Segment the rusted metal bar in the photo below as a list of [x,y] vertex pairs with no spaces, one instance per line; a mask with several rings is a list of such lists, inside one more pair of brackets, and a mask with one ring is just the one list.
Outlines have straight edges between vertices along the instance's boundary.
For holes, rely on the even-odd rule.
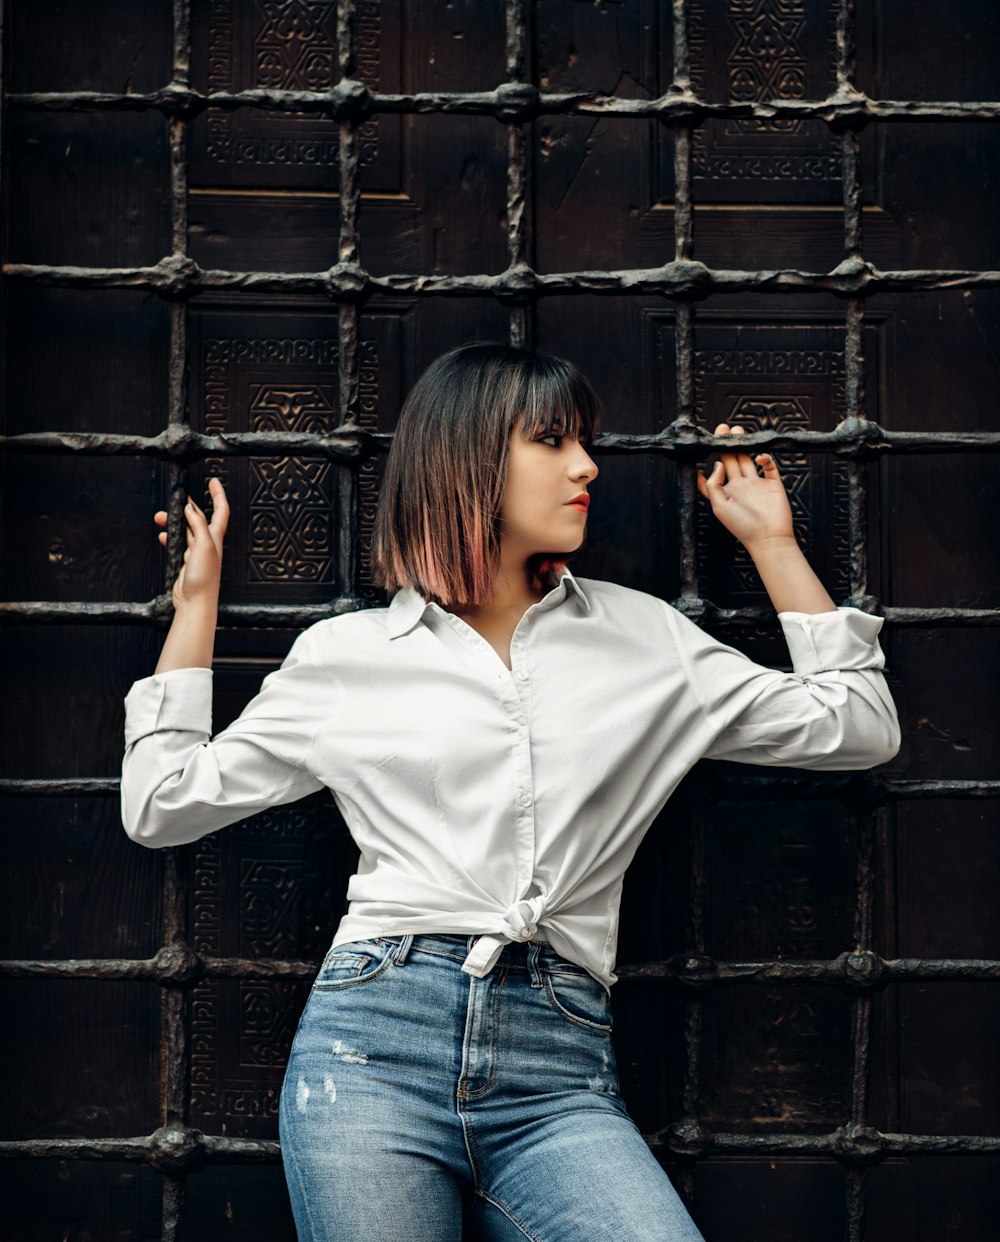
[[[856,1128],[863,1127],[868,1119],[868,1088],[871,1054],[872,990],[882,984],[886,964],[872,952],[876,830],[877,808],[863,808],[854,811],[857,828],[856,904],[854,922],[854,951],[845,956],[844,970],[851,978],[851,986],[866,988],[852,1000],[851,1025],[851,1052],[849,1125]],[[845,1187],[848,1235],[851,1242],[862,1242],[866,1176],[863,1169],[852,1167],[847,1170]]]
[[1000,978],[1000,959],[885,959],[869,951],[849,950],[830,960],[775,960],[718,962],[709,957],[695,954],[680,954],[668,960],[623,966],[617,971],[620,980],[643,981],[664,981],[687,988],[697,989],[718,984],[799,985],[833,985],[860,993],[872,992],[892,983],[926,981],[994,982]]
[[890,1156],[913,1155],[982,1155],[1000,1151],[1000,1136],[946,1136],[882,1133],[871,1127],[845,1126],[826,1134],[809,1135],[728,1133],[677,1124],[666,1128],[657,1134],[643,1136],[653,1150],[700,1157],[712,1154],[807,1155],[828,1155],[848,1166],[865,1167]]
[[[160,999],[160,1024],[159,1091],[162,1127],[185,1127],[188,1119],[187,1108],[190,1091],[190,1060],[188,1042],[189,991],[176,988],[163,990]],[[188,300],[172,299],[169,304],[168,404],[168,435],[173,431],[183,434],[188,422],[189,372]],[[170,164],[172,259],[181,264],[187,262],[188,222],[188,115],[179,112],[168,117]],[[187,523],[183,513],[189,489],[189,459],[173,456],[167,458],[168,487],[166,556],[164,590],[168,597],[182,567],[187,540]],[[163,879],[163,954],[169,957],[190,953],[187,943],[187,894],[184,879],[186,853],[174,846],[166,851]],[[190,0],[172,0],[173,61],[171,86],[179,90],[190,89]],[[184,1198],[184,1181],[165,1168],[161,1205],[161,1242],[176,1242]]]
[[294,273],[214,270],[203,269],[188,257],[170,256],[148,267],[109,268],[13,263],[2,266],[5,278],[19,284],[100,289],[144,289],[168,299],[192,297],[204,292],[310,294],[342,300],[365,300],[376,293],[411,296],[492,297],[507,301],[571,294],[603,295],[646,294],[699,301],[715,295],[747,292],[774,295],[817,293],[860,298],[882,293],[920,292],[1000,287],[1000,270],[932,269],[882,271],[866,260],[848,259],[826,274],[787,269],[712,269],[694,259],[676,260],[657,268],[539,274],[523,263],[498,274],[437,275],[404,274],[372,275],[357,265],[342,262],[325,271]]
[[[870,1127],[843,1127],[825,1134],[803,1135],[772,1133],[760,1135],[711,1131],[706,1128],[677,1125],[643,1137],[654,1151],[689,1156],[730,1153],[770,1155],[827,1155],[845,1163],[871,1164],[893,1155],[982,1155],[1000,1152],[1000,1136],[960,1135],[942,1136],[880,1132]],[[149,1137],[114,1139],[41,1139],[0,1141],[0,1158],[85,1159],[107,1159],[146,1161],[158,1169],[176,1171],[216,1159],[228,1162],[276,1162],[280,1157],[279,1143],[270,1140],[227,1138],[205,1134],[195,1129],[166,1126]]]
[[[870,1127],[844,1127],[825,1134],[812,1135],[731,1133],[678,1125],[643,1137],[654,1151],[691,1156],[728,1153],[772,1155],[828,1155],[847,1164],[869,1165],[892,1155],[983,1155],[1000,1151],[1000,1137],[971,1135],[939,1136],[880,1132]],[[0,1142],[0,1158],[107,1159],[146,1161],[162,1171],[169,1166],[173,1171],[215,1160],[230,1162],[276,1162],[280,1156],[279,1143],[269,1140],[237,1139],[206,1135],[195,1129],[165,1127],[149,1137],[117,1139],[41,1139]]]
[[[527,138],[524,120],[509,120],[507,126],[506,214],[507,218],[507,246],[510,270],[527,268],[527,193],[528,161]],[[524,84],[527,71],[528,47],[528,22],[532,11],[525,0],[505,0],[505,64],[507,76],[512,86]],[[511,302],[509,313],[509,339],[512,346],[525,347],[534,339],[534,307],[532,302],[519,299]]]
[[[696,787],[691,795],[687,831],[691,849],[685,917],[685,941],[698,956],[705,951],[705,799]],[[687,263],[694,258],[694,219],[692,153],[693,129],[690,123],[674,126],[673,141],[674,185],[674,263]],[[695,312],[692,298],[679,298],[674,317],[676,371],[675,426],[697,433],[695,399]],[[677,484],[679,571],[682,597],[693,599],[699,596],[697,528],[697,461],[680,463]],[[702,996],[694,992],[685,999],[683,1010],[684,1063],[681,1096],[682,1122],[693,1127],[699,1124],[703,1022]],[[691,87],[687,0],[673,0],[673,78],[669,92],[680,98],[691,96]],[[695,1207],[695,1182],[693,1161],[685,1160],[680,1170],[680,1190],[690,1211]]]
[[[681,299],[677,303],[674,324],[676,371],[676,414],[672,427],[699,435],[695,423],[694,374],[695,343],[694,336],[694,307],[691,299]],[[693,259],[694,229],[691,156],[692,130],[690,126],[680,126],[674,132],[674,205],[675,263],[687,263]],[[690,462],[680,468],[678,479],[678,536],[680,583],[683,596],[695,598],[698,594],[697,515],[696,463]],[[691,92],[690,63],[687,30],[687,0],[673,0],[673,44],[674,72],[671,90],[679,96]]]
[[279,1144],[275,1141],[232,1138],[208,1135],[185,1126],[163,1126],[148,1137],[93,1139],[44,1139],[0,1141],[0,1158],[85,1159],[109,1159],[148,1162],[159,1171],[176,1175],[191,1167],[197,1167],[207,1160],[272,1162],[280,1158]]
[[[874,773],[807,772],[761,776],[721,771],[711,765],[695,770],[684,779],[687,785],[707,784],[725,801],[747,801],[793,799],[797,801],[836,798],[844,803],[868,806],[938,797],[951,800],[980,800],[1000,797],[1000,780],[902,780]],[[118,777],[0,778],[0,796],[118,796],[121,783]]]
[[[333,117],[339,127],[338,159],[340,220],[337,263],[347,268],[357,268],[360,262],[360,234],[361,168],[357,118],[346,114]],[[360,306],[356,299],[347,296],[338,303],[338,340],[339,430],[348,434],[360,424],[360,389],[359,368]],[[356,463],[347,458],[337,466],[339,481],[336,518],[337,564],[339,581],[344,594],[358,595],[359,490]],[[355,6],[351,0],[337,0],[337,46],[338,68],[342,79],[351,77],[355,69],[356,51]]]
[[338,121],[347,118],[359,123],[376,114],[457,114],[491,116],[502,122],[530,120],[548,114],[655,119],[664,123],[689,125],[716,118],[772,120],[778,118],[822,121],[833,127],[861,127],[873,123],[1000,121],[1000,101],[948,101],[876,100],[853,88],[839,89],[824,99],[806,100],[780,98],[727,102],[703,100],[689,90],[652,99],[623,98],[595,92],[543,92],[528,84],[502,83],[492,91],[387,93],[371,91],[363,82],[347,78],[326,91],[251,89],[238,92],[202,92],[173,85],[145,94],[80,91],[15,93],[7,96],[8,106],[21,110],[56,112],[133,111],[157,110],[168,116],[193,117],[212,107],[232,111],[240,108],[328,114]]
[[[721,985],[794,986],[832,985],[860,995],[869,994],[898,982],[996,982],[1000,977],[1000,959],[936,959],[914,958],[886,959],[870,951],[851,949],[832,959],[800,960],[718,961],[694,950],[666,959],[617,967],[620,982],[635,984],[665,983],[696,992]],[[156,983],[166,989],[178,989],[204,978],[309,980],[315,976],[321,962],[278,959],[215,958],[199,954],[187,947],[167,946],[151,959],[11,959],[0,961],[0,978],[83,978]],[[690,1024],[688,1050],[694,1061],[689,1061],[685,1109],[694,1109],[697,1095],[696,1023]],[[704,890],[704,877],[694,876],[691,882],[693,896]]]
[[[350,424],[325,435],[295,432],[228,432],[210,436],[176,425],[153,437],[115,433],[49,431],[0,436],[0,450],[15,452],[120,456],[132,455],[191,461],[210,456],[323,456],[337,462],[361,461],[390,449],[392,434],[370,431]],[[884,455],[918,455],[968,452],[977,454],[1000,451],[1000,431],[945,432],[888,430],[873,420],[844,420],[833,431],[753,431],[745,435],[746,449],[793,450],[811,453],[833,452],[837,457],[869,459]],[[598,454],[656,453],[679,460],[697,461],[731,447],[731,442],[679,417],[658,432],[638,434],[604,432],[594,437],[592,448]]]
[[[725,800],[747,801],[793,799],[797,801],[835,798],[847,804],[869,806],[892,802],[939,798],[959,800],[980,800],[1000,797],[1000,780],[904,780],[869,772],[797,772],[782,774],[757,775],[729,772],[707,765],[691,772],[685,779],[687,785],[707,785]],[[72,777],[68,778],[0,778],[0,795],[44,796],[118,796],[120,789],[119,777]]]
[[333,461],[347,463],[364,459],[388,448],[392,436],[368,432],[353,424],[323,435],[294,432],[225,432],[215,436],[199,433],[186,425],[173,425],[157,435],[148,437],[107,433],[44,432],[0,437],[0,449],[38,453],[156,456],[167,460],[191,462],[209,456],[324,456]]
[[[78,624],[147,624],[162,628],[169,626],[173,614],[171,596],[165,595],[143,604],[124,602],[0,601],[0,619],[6,622],[63,624],[69,621]],[[316,621],[354,611],[367,605],[354,596],[344,595],[323,604],[308,605],[222,604],[219,609],[219,624],[253,627],[301,628]],[[843,602],[885,619],[893,627],[928,628],[994,627],[1000,624],[1000,609],[942,608],[914,608],[883,605],[873,597],[867,596],[860,599],[850,598]],[[761,607],[724,608],[698,596],[681,596],[672,603],[686,615],[702,624],[709,623],[720,628],[739,630],[777,624],[773,610]]]

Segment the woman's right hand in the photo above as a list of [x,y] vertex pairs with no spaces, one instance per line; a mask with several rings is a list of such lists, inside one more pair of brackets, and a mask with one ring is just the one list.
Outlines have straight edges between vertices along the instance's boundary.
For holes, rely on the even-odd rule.
[[[217,607],[220,590],[223,542],[229,519],[230,511],[224,488],[220,480],[212,476],[208,484],[212,498],[213,514],[210,523],[189,495],[184,514],[186,525],[187,545],[183,558],[184,564],[173,586],[172,595],[175,610],[200,606]],[[158,535],[161,545],[166,546],[167,512],[161,510],[154,514],[154,522],[162,528]]]

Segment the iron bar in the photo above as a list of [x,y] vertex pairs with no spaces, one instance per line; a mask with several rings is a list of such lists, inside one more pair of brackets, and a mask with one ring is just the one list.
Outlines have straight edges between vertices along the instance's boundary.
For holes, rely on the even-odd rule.
[[[694,787],[690,798],[687,832],[690,849],[684,941],[698,957],[705,955],[705,904],[706,892],[705,837],[706,832],[704,791]],[[692,156],[693,130],[691,124],[676,125],[673,136],[674,190],[674,263],[688,263],[694,258],[694,221]],[[699,575],[697,529],[697,461],[690,461],[679,465],[677,484],[679,572],[682,598],[693,599],[699,596]],[[697,432],[695,397],[695,312],[692,298],[678,299],[674,319],[676,370],[676,426]],[[681,1091],[682,1124],[686,1127],[699,1126],[704,1014],[701,997],[696,991],[685,997],[683,1008],[684,1061]],[[670,92],[682,98],[691,91],[687,0],[672,0],[673,74]],[[694,1210],[695,1184],[693,1161],[685,1159],[680,1170],[681,1188],[688,1210]]]
[[[332,117],[339,127],[338,155],[340,222],[338,245],[338,265],[354,269],[360,265],[360,232],[361,166],[357,119],[346,114]],[[338,432],[350,434],[360,425],[360,389],[359,366],[360,305],[351,296],[338,301],[338,365],[339,405]],[[359,486],[357,473],[348,457],[336,466],[339,482],[336,505],[337,570],[342,593],[358,595]],[[355,10],[353,0],[337,0],[337,56],[340,78],[350,78],[355,69],[356,47]]]
[[[995,982],[1000,980],[1000,959],[970,959],[884,958],[871,952],[851,949],[832,959],[718,961],[702,953],[688,952],[666,959],[620,966],[617,970],[619,982],[635,984],[664,983],[697,993],[718,985],[801,986],[830,985],[861,994],[873,993],[897,982]],[[9,959],[0,961],[0,977],[122,980],[157,983],[168,990],[175,990],[203,978],[308,980],[314,978],[321,962],[286,959],[210,958],[187,948],[166,947],[150,959]],[[697,1047],[692,1026],[688,1071],[694,1088],[686,1093],[687,1108],[694,1108],[697,1068]]]
[[[685,776],[685,785],[708,784],[724,800],[752,801],[777,799],[804,800],[838,799],[846,804],[865,806],[901,801],[921,801],[931,798],[963,800],[980,800],[1000,797],[1000,781],[948,779],[936,780],[905,780],[870,772],[801,772],[761,775],[727,771],[707,763]],[[0,778],[0,796],[119,796],[120,777],[72,777],[68,778]]]
[[158,110],[167,116],[181,115],[190,120],[210,107],[231,111],[241,108],[332,115],[337,122],[346,116],[358,122],[378,114],[428,115],[432,114],[490,116],[502,122],[531,119],[548,114],[655,119],[663,123],[689,125],[713,119],[817,120],[836,128],[860,128],[871,123],[946,123],[1000,120],[1000,101],[925,101],[873,99],[848,85],[821,99],[809,100],[780,98],[718,102],[701,99],[688,88],[679,93],[671,91],[655,99],[622,98],[589,91],[543,92],[528,84],[502,83],[492,91],[387,93],[371,91],[363,82],[347,78],[325,91],[266,89],[206,93],[173,84],[154,92],[128,94],[88,91],[14,93],[7,96],[7,105],[14,109],[51,112],[110,112]]
[[733,1154],[781,1155],[828,1155],[848,1165],[863,1167],[892,1156],[913,1155],[981,1155],[1000,1151],[1000,1136],[951,1135],[947,1136],[882,1133],[871,1127],[842,1127],[827,1134],[805,1135],[773,1133],[759,1134],[713,1132],[700,1127],[693,1130],[678,1125],[667,1128],[658,1134],[644,1136],[652,1150],[686,1155]]
[[[189,992],[176,988],[160,993],[159,1092],[162,1127],[185,1127],[190,1086],[190,1063],[188,1034]],[[187,299],[172,299],[169,304],[168,417],[167,434],[189,431],[189,331]],[[170,171],[172,257],[179,265],[187,262],[188,224],[188,115],[179,113],[168,116]],[[187,540],[187,523],[184,512],[189,487],[187,458],[172,456],[166,459],[168,480],[166,557],[164,590],[168,598],[182,568]],[[166,850],[163,880],[163,922],[164,954],[187,954],[187,896],[184,872],[186,857],[178,847]],[[171,86],[179,90],[190,89],[190,0],[172,0],[173,65]],[[170,1174],[163,1179],[161,1210],[161,1242],[176,1242],[184,1200],[185,1182]]]
[[[933,798],[956,800],[980,800],[1000,797],[1000,781],[950,780],[902,780],[871,773],[796,773],[788,775],[750,776],[729,773],[708,765],[693,771],[685,779],[685,784],[698,785],[709,782],[720,798],[730,801],[787,800],[820,800],[836,798],[846,804],[867,806]],[[102,796],[117,797],[120,790],[119,777],[68,778],[0,778],[0,796]]]
[[[165,594],[145,603],[78,601],[0,601],[0,618],[6,623],[150,624],[162,629],[169,626],[174,612],[171,597]],[[218,611],[219,624],[248,627],[270,626],[293,629],[368,606],[355,596],[343,595],[322,604],[221,604]],[[898,607],[882,604],[872,596],[848,599],[842,603],[883,618],[889,626],[912,628],[994,627],[1000,624],[1000,609]],[[775,611],[762,607],[723,608],[699,596],[680,596],[672,605],[700,624],[706,623],[727,629],[742,630],[776,625]]]
[[[676,371],[675,421],[662,434],[668,434],[672,427],[682,434],[700,435],[695,419],[694,376],[694,308],[692,300],[683,298],[677,302],[674,324]],[[675,130],[673,148],[674,170],[674,263],[688,263],[693,259],[694,237],[691,154],[692,130],[689,125]],[[698,595],[697,514],[696,463],[692,461],[681,467],[678,477],[678,539],[681,594],[694,600]],[[687,31],[687,0],[673,0],[673,44],[674,72],[671,90],[680,96],[690,91],[690,64]],[[603,436],[594,445],[599,448]]]
[[884,293],[946,291],[1000,287],[1000,270],[930,269],[883,271],[860,259],[846,259],[830,272],[821,273],[784,269],[713,269],[694,259],[676,260],[657,268],[538,273],[524,263],[497,274],[433,275],[407,274],[372,275],[356,264],[342,262],[325,271],[292,273],[203,269],[191,259],[174,255],[147,267],[108,268],[61,265],[7,263],[2,268],[5,278],[18,284],[99,289],[144,289],[168,299],[192,297],[208,291],[243,294],[290,293],[363,301],[375,294],[448,297],[495,297],[504,301],[576,294],[604,295],[647,294],[698,301],[715,295],[747,292],[772,295],[821,293],[850,298],[862,298]]
[[[507,121],[506,213],[507,227],[507,246],[510,270],[527,269],[527,215],[528,146],[524,120]],[[524,83],[527,67],[527,58],[529,7],[525,0],[506,0],[505,15],[505,63],[507,76],[512,87]],[[509,341],[512,346],[525,347],[534,337],[532,305],[519,300],[511,304],[509,314]]]
[[[393,436],[347,424],[324,436],[302,432],[225,432],[214,436],[175,426],[154,436],[90,432],[38,432],[0,437],[0,450],[14,452],[122,456],[132,455],[191,461],[210,456],[324,456],[335,462],[351,463],[388,451]],[[811,453],[832,452],[840,458],[872,459],[878,456],[1000,452],[1000,431],[943,432],[890,430],[873,421],[844,419],[833,431],[793,430],[748,432],[741,443],[749,449],[790,450]],[[637,434],[604,432],[594,437],[592,448],[597,453],[610,455],[655,453],[682,461],[701,460],[732,446],[730,440],[715,435],[680,416],[658,432]]]
[[[897,1155],[982,1155],[1000,1152],[1000,1136],[958,1135],[946,1136],[881,1132],[869,1127],[843,1127],[824,1134],[804,1135],[778,1133],[758,1134],[735,1133],[677,1126],[643,1137],[653,1151],[685,1155],[734,1154],[785,1155],[827,1155],[846,1163],[870,1164]],[[193,1129],[177,1129],[165,1136],[161,1130],[149,1137],[102,1139],[41,1139],[0,1141],[0,1158],[81,1159],[111,1159],[148,1162],[159,1168],[170,1161],[176,1170],[191,1164],[214,1160],[237,1162],[277,1162],[281,1155],[278,1143],[272,1140],[230,1138],[208,1135]]]

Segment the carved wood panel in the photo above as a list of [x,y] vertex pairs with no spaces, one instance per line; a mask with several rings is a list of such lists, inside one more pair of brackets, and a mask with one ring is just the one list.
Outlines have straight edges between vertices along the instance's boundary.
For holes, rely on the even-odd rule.
[[[335,0],[268,0],[250,5],[239,0],[195,0],[193,7],[193,79],[202,90],[228,92],[247,90],[327,90],[339,80]],[[193,186],[334,190],[338,183],[339,126],[323,114],[242,109],[210,112],[194,123],[190,171]],[[357,62],[355,76],[371,89],[389,92],[400,89],[400,0],[363,0],[356,6]],[[359,127],[358,137],[367,188],[387,192],[398,191],[400,172],[399,117],[375,116]]]

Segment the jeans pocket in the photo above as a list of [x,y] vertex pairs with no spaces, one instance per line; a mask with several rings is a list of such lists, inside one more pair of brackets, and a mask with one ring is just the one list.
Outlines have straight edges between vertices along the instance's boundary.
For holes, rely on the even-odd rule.
[[343,943],[329,950],[312,985],[312,991],[329,991],[361,986],[380,976],[391,962],[393,950],[397,947],[396,942],[374,936],[374,938]]
[[544,970],[544,992],[551,1006],[566,1020],[580,1028],[601,1035],[610,1035],[612,1028],[612,1018],[609,995],[603,985],[587,972],[580,969],[555,967]]

